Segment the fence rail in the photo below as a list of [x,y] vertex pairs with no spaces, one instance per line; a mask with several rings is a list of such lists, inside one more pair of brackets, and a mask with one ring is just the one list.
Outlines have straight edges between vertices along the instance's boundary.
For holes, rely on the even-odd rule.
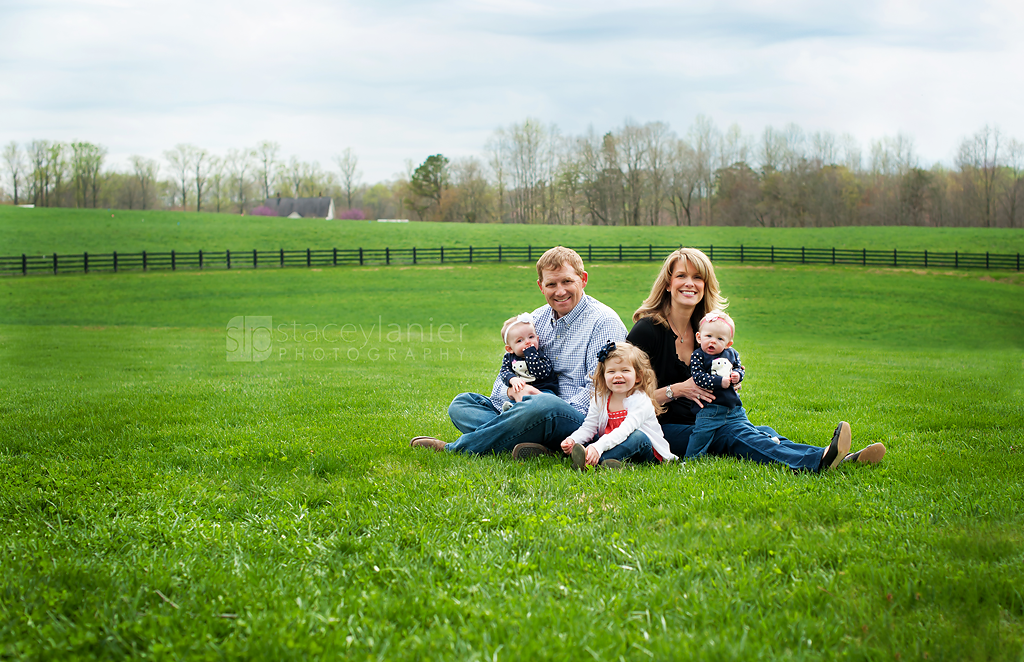
[[[278,250],[158,252],[122,253],[86,253],[10,256],[0,257],[0,275],[16,275],[194,269],[245,269],[366,265],[534,262],[549,246],[502,246],[493,247],[381,248],[318,249]],[[852,265],[898,267],[1021,270],[1020,253],[1013,254],[853,249],[728,246],[699,247],[715,262]],[[628,261],[659,261],[679,246],[587,246],[572,246],[587,262]]]

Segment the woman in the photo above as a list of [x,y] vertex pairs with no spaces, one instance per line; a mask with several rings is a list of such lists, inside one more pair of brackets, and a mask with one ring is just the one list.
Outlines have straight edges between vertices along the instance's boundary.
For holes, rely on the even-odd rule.
[[833,468],[845,460],[874,464],[882,459],[886,449],[879,442],[850,455],[851,430],[847,422],[839,422],[829,446],[823,448],[791,442],[768,426],[730,426],[721,429],[707,445],[701,448],[691,448],[688,443],[695,419],[691,402],[701,405],[714,399],[713,394],[696,386],[691,378],[689,362],[695,343],[695,332],[702,317],[713,310],[723,310],[728,302],[721,294],[711,261],[703,252],[692,248],[681,248],[667,257],[648,297],[633,315],[634,326],[627,337],[630,342],[644,350],[649,356],[658,381],[657,401],[667,409],[658,419],[673,453],[681,457],[690,457],[704,454],[736,456],[762,463],[782,463],[796,470],[818,471]]

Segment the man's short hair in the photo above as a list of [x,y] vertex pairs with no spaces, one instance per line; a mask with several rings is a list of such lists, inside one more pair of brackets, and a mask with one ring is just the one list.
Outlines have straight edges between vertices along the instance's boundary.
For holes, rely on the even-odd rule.
[[578,276],[582,278],[584,271],[584,265],[581,256],[574,250],[561,246],[556,246],[545,252],[538,260],[537,265],[538,280],[543,280],[542,272],[545,270],[556,270],[561,268],[565,265],[571,266]]

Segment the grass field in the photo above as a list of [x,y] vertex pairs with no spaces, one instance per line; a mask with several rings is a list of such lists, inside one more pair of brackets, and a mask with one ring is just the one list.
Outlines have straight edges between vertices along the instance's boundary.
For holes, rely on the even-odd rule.
[[[457,435],[446,416],[447,403],[460,390],[486,391],[499,362],[498,327],[510,314],[542,304],[531,268],[504,265],[137,273],[0,279],[0,541],[0,659],[303,659],[326,655],[362,659],[969,659],[1020,660],[1024,654],[1024,379],[1024,280],[1016,273],[996,282],[984,273],[846,268],[718,267],[748,369],[744,402],[754,423],[769,423],[794,439],[824,444],[840,417],[853,422],[855,447],[882,440],[890,451],[879,468],[845,467],[827,475],[801,475],[730,459],[711,458],[617,473],[573,474],[562,461],[452,456],[408,448],[412,434]],[[628,319],[656,274],[656,265],[594,264],[587,290]],[[226,325],[237,316],[272,316],[273,348],[261,362],[228,362]]]
[[146,251],[224,251],[324,248],[385,248],[480,246],[573,245],[684,245],[763,246],[884,250],[913,250],[1012,253],[1024,252],[1024,233],[1019,229],[878,227],[799,228],[650,227],[620,227],[517,225],[479,225],[455,223],[420,223],[398,224],[357,221],[330,221],[159,211],[60,209],[24,209],[0,205],[0,256],[27,254],[136,252]]

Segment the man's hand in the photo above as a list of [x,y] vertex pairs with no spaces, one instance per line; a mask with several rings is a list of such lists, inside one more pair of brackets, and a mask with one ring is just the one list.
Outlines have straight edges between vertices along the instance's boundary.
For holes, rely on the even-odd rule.
[[527,383],[523,378],[519,377],[514,377],[510,379],[510,384],[509,388],[511,392],[516,393],[522,390]]

